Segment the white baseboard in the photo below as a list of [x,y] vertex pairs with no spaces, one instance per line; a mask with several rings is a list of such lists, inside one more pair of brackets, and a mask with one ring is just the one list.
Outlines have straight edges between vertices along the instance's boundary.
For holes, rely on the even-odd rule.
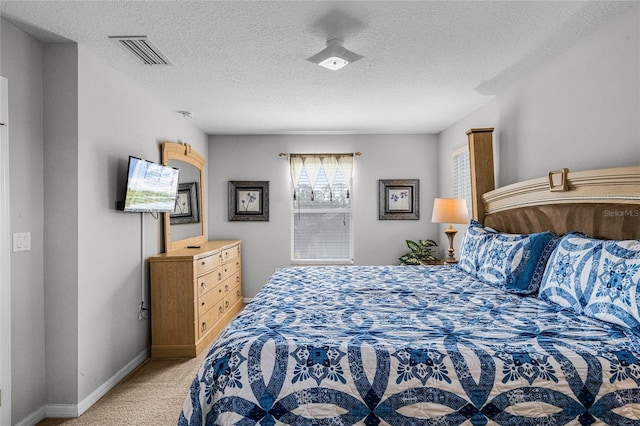
[[47,404],[34,411],[21,421],[15,424],[15,426],[33,426],[45,418],[76,418],[80,416],[98,401],[103,396],[143,362],[149,357],[149,348],[147,348],[121,369],[113,376],[101,385],[77,405],[69,404]]
[[244,305],[245,304],[247,304],[251,302],[253,298],[243,298]]
[[77,418],[80,414],[78,410],[78,405],[68,404],[47,404],[44,408],[44,418]]
[[45,418],[45,407],[43,406],[38,409],[30,414],[19,422],[14,424],[14,426],[31,426],[35,425],[43,419]]
[[[150,353],[148,347],[121,369],[117,373],[104,383],[78,404],[78,412],[77,416],[80,416],[110,390],[114,387],[143,362],[148,358]],[[47,417],[52,417],[54,416],[49,416],[47,411]]]

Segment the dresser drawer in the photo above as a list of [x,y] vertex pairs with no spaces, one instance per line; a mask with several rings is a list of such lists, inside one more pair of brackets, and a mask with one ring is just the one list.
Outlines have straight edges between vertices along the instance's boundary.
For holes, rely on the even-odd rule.
[[224,299],[224,308],[225,312],[228,310],[238,302],[238,300],[242,299],[241,286],[239,285],[232,288],[226,295]]
[[195,260],[196,264],[196,275],[200,275],[207,272],[212,270],[221,264],[220,257],[213,255],[202,257]]
[[203,295],[211,290],[217,285],[223,281],[223,277],[222,270],[219,268],[204,275],[197,277],[197,281],[198,295],[199,297]]
[[235,274],[240,271],[241,268],[240,263],[241,265],[240,258],[238,258],[231,262],[221,265],[223,281],[224,280],[226,280]]
[[223,284],[221,283],[216,285],[213,289],[202,295],[198,299],[198,316],[201,317],[209,310],[211,309],[223,299],[225,294],[223,290]]
[[210,329],[214,327],[218,320],[224,316],[224,300],[221,299],[218,303],[214,304],[211,309],[210,309],[201,316],[199,318],[198,327],[198,331],[199,335],[198,338],[202,338]]
[[230,276],[226,279],[224,280],[222,288],[223,290],[223,294],[226,295],[230,293],[232,289],[239,285],[240,285],[241,279],[241,275],[240,271],[236,271]]
[[235,258],[239,257],[239,248],[240,247],[237,246],[227,249],[221,251],[220,257],[222,262],[225,263],[230,261],[234,259]]

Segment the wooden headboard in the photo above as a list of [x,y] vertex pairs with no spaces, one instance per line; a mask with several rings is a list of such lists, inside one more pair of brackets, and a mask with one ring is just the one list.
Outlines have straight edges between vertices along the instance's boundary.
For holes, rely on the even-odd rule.
[[[485,225],[503,232],[514,233],[532,233],[546,231],[553,231],[559,234],[575,231],[582,232],[591,237],[605,239],[640,239],[640,166],[574,172],[567,169],[551,172],[545,177],[517,183],[485,192],[476,192],[475,197],[478,201],[478,207],[474,206],[474,218]],[[477,179],[483,180],[482,174],[490,174],[493,182],[493,163],[485,158],[479,163],[483,166],[474,172],[472,167],[472,190],[477,187],[473,181]],[[472,137],[474,133],[472,129],[468,133],[470,141],[470,158],[473,158]],[[484,141],[484,152],[492,141]]]
[[572,231],[580,231],[591,237],[605,239],[640,239],[640,166],[577,172],[566,172],[559,190],[554,190],[549,177],[531,180],[507,186],[485,193],[482,198],[485,208],[484,224],[505,232],[516,233],[531,233],[549,230],[562,234]]

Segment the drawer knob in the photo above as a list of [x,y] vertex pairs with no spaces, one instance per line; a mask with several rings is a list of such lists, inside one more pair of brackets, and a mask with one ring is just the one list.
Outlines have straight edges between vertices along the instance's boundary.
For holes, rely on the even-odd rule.
[[218,280],[222,280],[222,273],[219,272],[218,275]]
[[201,265],[206,265],[206,261],[202,260],[204,261],[201,261]]
[[202,289],[205,290],[207,289],[207,286],[205,282],[202,282],[201,285]]
[[237,297],[240,298],[241,297],[241,293],[240,290],[237,290]]
[[205,301],[201,302],[201,306],[205,306],[205,302],[203,302]]
[[236,282],[239,283],[240,281],[240,277],[238,276],[236,276]]
[[222,288],[219,288],[219,293],[222,293]]
[[224,313],[224,308],[221,306],[219,306],[219,313],[222,314]]
[[225,292],[228,292],[229,291],[229,287],[228,284],[225,284]]
[[201,330],[204,331],[207,329],[207,325],[206,322],[203,322],[201,326]]
[[225,308],[228,308],[229,306],[229,301],[225,301]]

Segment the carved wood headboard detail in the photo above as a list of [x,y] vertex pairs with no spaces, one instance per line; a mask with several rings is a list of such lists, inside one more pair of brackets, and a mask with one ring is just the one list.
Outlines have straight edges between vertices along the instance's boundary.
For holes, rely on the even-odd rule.
[[550,230],[560,234],[573,231],[583,232],[590,237],[608,239],[640,239],[640,166],[576,172],[567,172],[566,177],[566,191],[555,191],[550,187],[548,178],[539,178],[506,186],[489,192],[483,195],[485,211],[484,224],[505,232],[518,233],[530,233]]

